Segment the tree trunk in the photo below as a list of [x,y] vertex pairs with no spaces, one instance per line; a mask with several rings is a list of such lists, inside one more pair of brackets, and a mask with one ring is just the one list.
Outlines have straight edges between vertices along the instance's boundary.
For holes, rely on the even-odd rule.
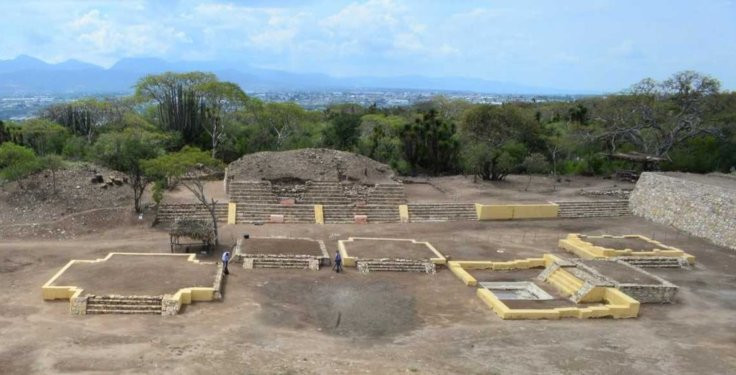
[[210,213],[213,223],[213,227],[215,239],[215,247],[216,249],[219,245],[218,227],[216,213],[216,202],[214,198],[212,198],[211,201],[211,205],[208,209]]
[[528,189],[531,183],[532,179],[532,175],[530,173],[529,178],[529,179],[524,191],[528,191]]

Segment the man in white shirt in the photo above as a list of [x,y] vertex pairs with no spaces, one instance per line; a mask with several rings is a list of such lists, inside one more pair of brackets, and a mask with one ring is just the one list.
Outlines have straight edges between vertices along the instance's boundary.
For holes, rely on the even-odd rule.
[[229,274],[228,265],[230,258],[230,253],[227,251],[226,251],[222,254],[223,270],[224,274],[227,275]]

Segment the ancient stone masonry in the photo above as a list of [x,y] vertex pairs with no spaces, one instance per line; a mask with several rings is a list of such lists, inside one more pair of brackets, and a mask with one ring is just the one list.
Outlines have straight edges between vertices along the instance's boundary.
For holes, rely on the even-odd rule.
[[[323,241],[314,241],[318,245],[321,255],[295,254],[287,252],[283,253],[261,253],[255,252],[247,253],[243,248],[243,239],[239,239],[236,244],[233,253],[232,262],[242,262],[244,269],[265,268],[298,269],[319,270],[321,264],[329,264],[329,255]],[[313,241],[312,239],[298,238],[296,240],[306,240]],[[286,238],[272,238],[275,240],[283,240]],[[268,240],[268,238],[260,238],[263,240]]]
[[659,173],[643,173],[640,178],[630,198],[630,206],[635,215],[644,217],[658,223],[673,226],[690,234],[707,239],[718,245],[725,246],[736,250],[736,184],[733,180],[715,176],[710,177],[715,180],[721,179],[716,183],[708,183],[707,177],[699,176],[699,179],[691,179],[684,175],[670,175]]
[[[211,220],[211,216],[207,208],[201,204],[161,204],[158,208],[156,219],[156,223],[166,224],[174,222],[178,218],[185,218],[196,219]],[[215,211],[218,222],[226,222],[227,218],[228,208],[227,203],[216,203]]]
[[364,259],[356,261],[356,266],[359,272],[364,273],[379,271],[408,272],[421,272],[431,274],[436,274],[436,268],[435,264],[428,260],[400,259]]
[[[576,264],[575,276],[593,285],[609,285],[632,297],[641,303],[672,303],[678,291],[677,286],[640,268],[619,260],[595,260],[586,262],[579,260],[570,260]],[[619,268],[618,272],[610,272],[611,268]]]
[[88,296],[86,306],[86,314],[150,314],[161,315],[163,311],[162,308],[162,296],[131,296],[109,295],[107,296]]
[[608,217],[614,217],[631,215],[629,208],[629,201],[625,199],[617,200],[585,201],[561,201],[553,202],[559,206],[559,217],[564,218]]

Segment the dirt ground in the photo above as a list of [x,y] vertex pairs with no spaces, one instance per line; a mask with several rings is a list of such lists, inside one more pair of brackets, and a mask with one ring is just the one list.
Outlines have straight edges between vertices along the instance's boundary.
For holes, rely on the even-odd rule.
[[582,236],[581,239],[596,246],[619,250],[630,249],[634,251],[651,251],[659,247],[651,243],[640,238],[595,238]]
[[[674,305],[643,305],[638,319],[618,320],[502,321],[476,297],[475,290],[458,281],[447,269],[439,268],[437,275],[384,273],[361,274],[352,268],[339,275],[326,268],[319,271],[285,270],[244,270],[234,265],[224,284],[223,301],[194,303],[174,317],[104,315],[70,316],[67,301],[46,302],[41,299],[40,286],[71,258],[92,259],[102,257],[111,251],[146,252],[168,252],[168,234],[137,221],[93,225],[94,233],[75,233],[75,237],[4,239],[0,240],[0,299],[0,374],[84,372],[88,373],[265,374],[391,374],[396,373],[455,374],[619,374],[721,374],[736,373],[736,252],[635,217],[605,219],[564,219],[537,221],[342,225],[223,225],[220,241],[230,245],[244,233],[262,237],[276,235],[322,239],[333,254],[339,240],[352,236],[410,238],[431,242],[439,251],[456,259],[508,259],[537,256],[548,251],[566,257],[571,255],[557,249],[557,240],[572,232],[588,234],[642,234],[680,248],[696,256],[697,262],[693,270],[667,269],[650,271],[681,287]],[[215,260],[219,253],[201,259]]]
[[277,254],[300,255],[306,255],[323,256],[320,245],[317,241],[303,239],[275,238],[250,238],[243,241],[242,250],[243,254]]
[[216,268],[214,264],[197,264],[188,261],[186,256],[132,256],[115,255],[106,261],[95,263],[75,263],[69,268],[55,281],[53,285],[66,286],[76,286],[84,289],[85,293],[96,295],[154,295],[173,294],[180,289],[190,287],[211,287],[214,283]]
[[390,258],[413,259],[428,259],[436,256],[424,243],[413,243],[409,241],[364,240],[356,239],[356,240],[344,243],[348,255],[362,259]]
[[13,182],[0,186],[0,225],[9,225],[34,222],[47,222],[63,219],[75,213],[89,211],[127,207],[132,204],[133,191],[128,184],[112,185],[102,188],[104,184],[92,183],[91,179],[98,173],[103,175],[106,180],[111,176],[122,179],[124,175],[96,165],[83,163],[69,165],[67,169],[56,172],[56,192],[53,187],[53,175],[49,172],[40,172],[26,178],[21,183]]

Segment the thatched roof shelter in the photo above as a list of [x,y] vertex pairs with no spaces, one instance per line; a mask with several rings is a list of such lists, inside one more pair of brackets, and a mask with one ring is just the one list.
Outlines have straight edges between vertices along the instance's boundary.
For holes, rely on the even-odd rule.
[[169,231],[171,248],[172,253],[179,244],[180,246],[180,237],[187,237],[201,242],[209,247],[215,238],[215,233],[214,226],[211,220],[206,220],[187,218],[180,218],[175,220]]

